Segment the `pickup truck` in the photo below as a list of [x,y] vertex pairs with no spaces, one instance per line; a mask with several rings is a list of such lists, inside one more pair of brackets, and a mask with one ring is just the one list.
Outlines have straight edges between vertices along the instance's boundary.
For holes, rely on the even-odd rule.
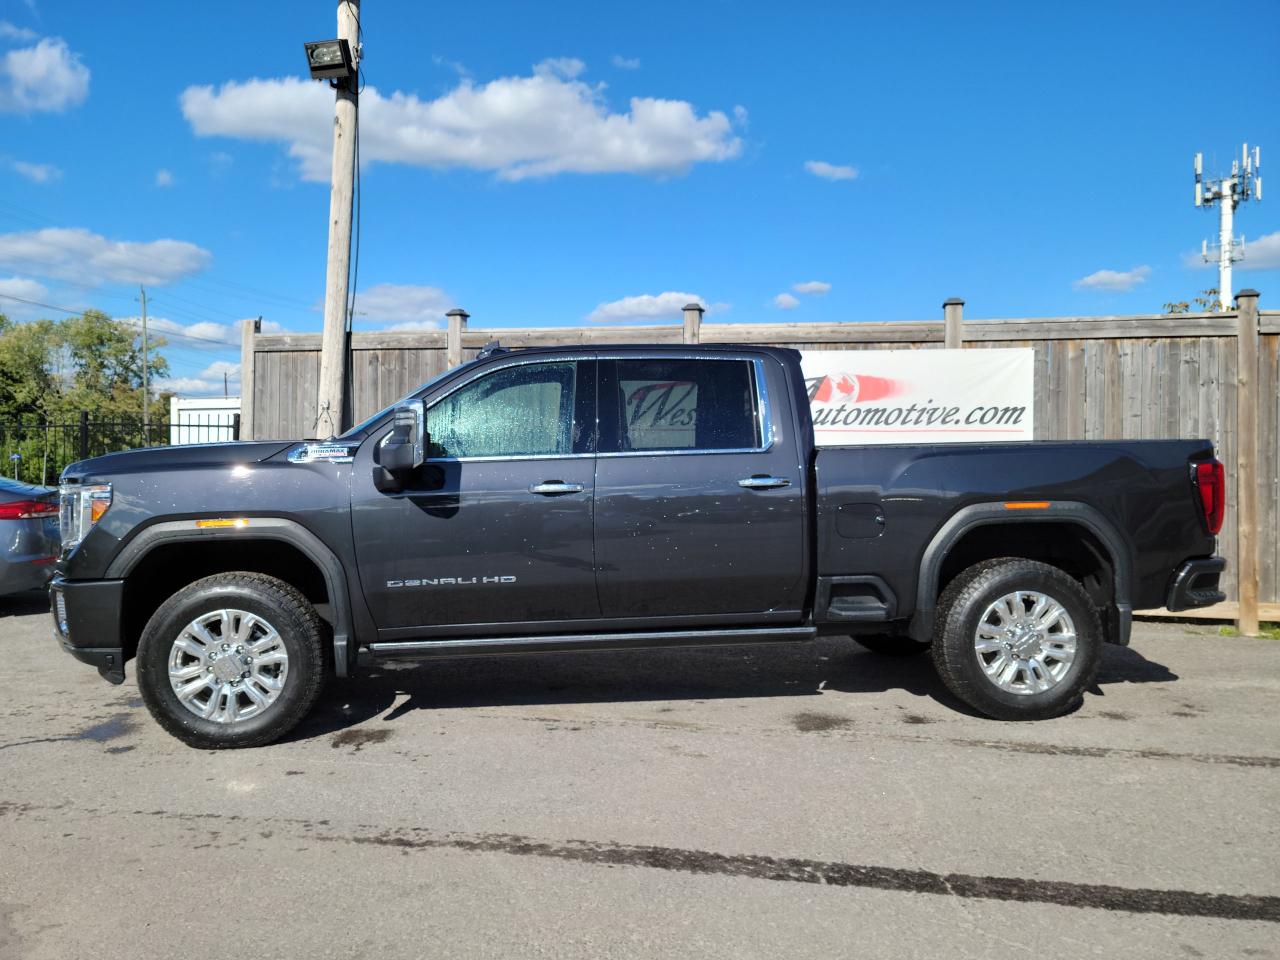
[[56,637],[68,652],[118,684],[131,657],[146,706],[165,730],[194,747],[218,748],[266,745],[294,727],[312,708],[327,676],[349,677],[368,661],[654,647],[800,642],[835,633],[890,655],[929,650],[944,683],[961,701],[988,717],[1011,720],[1050,718],[1075,709],[1095,675],[1104,643],[1127,644],[1134,608],[1188,609],[1218,602],[1223,559],[1214,554],[1224,506],[1224,471],[1208,441],[1041,442],[815,447],[806,380],[796,351],[750,346],[651,346],[506,350],[494,345],[355,427],[325,441],[273,441],[151,448],[73,463],[61,476],[62,553],[50,588]]

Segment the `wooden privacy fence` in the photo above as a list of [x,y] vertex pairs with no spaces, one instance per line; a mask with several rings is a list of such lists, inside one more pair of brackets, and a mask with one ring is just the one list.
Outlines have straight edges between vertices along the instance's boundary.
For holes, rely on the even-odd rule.
[[[356,421],[390,404],[430,378],[476,355],[486,342],[497,339],[506,347],[640,343],[752,343],[807,349],[900,349],[1030,347],[1035,351],[1035,435],[1037,439],[1211,438],[1229,473],[1228,504],[1219,550],[1230,561],[1223,584],[1230,600],[1207,613],[1239,622],[1242,632],[1256,633],[1258,619],[1280,620],[1280,391],[1277,346],[1280,342],[1280,311],[1260,312],[1256,290],[1239,293],[1235,311],[1225,313],[982,320],[964,320],[962,300],[947,300],[941,321],[751,324],[703,324],[701,306],[689,305],[682,325],[474,329],[462,310],[451,311],[441,331],[355,333],[351,339],[350,403]],[[320,334],[262,335],[255,321],[246,321],[242,343],[242,435],[248,438],[303,438],[315,435]]]

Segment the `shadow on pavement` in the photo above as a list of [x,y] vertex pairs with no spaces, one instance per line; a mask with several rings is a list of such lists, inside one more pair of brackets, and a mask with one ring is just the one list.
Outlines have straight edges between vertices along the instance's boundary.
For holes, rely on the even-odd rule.
[[25,616],[48,613],[50,608],[48,594],[42,590],[30,590],[24,592],[0,596],[0,619],[11,617]]
[[[414,711],[513,706],[694,700],[765,697],[816,697],[825,689],[849,694],[902,690],[971,717],[978,714],[950,694],[939,680],[928,655],[905,658],[880,656],[866,651],[847,638],[836,637],[803,644],[732,648],[630,651],[463,658],[400,664],[362,664],[360,677],[346,681],[333,681],[310,716],[287,739],[308,739],[340,731],[383,715],[384,722],[393,722]],[[1101,684],[1169,682],[1179,678],[1165,666],[1147,659],[1133,649],[1107,645],[1093,694],[1102,696]]]

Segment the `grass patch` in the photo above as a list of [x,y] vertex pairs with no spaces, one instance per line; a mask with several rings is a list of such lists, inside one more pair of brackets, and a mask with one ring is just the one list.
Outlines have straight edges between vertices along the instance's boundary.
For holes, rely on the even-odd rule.
[[[1259,632],[1259,636],[1265,638],[1275,640],[1280,640],[1280,623],[1274,622],[1264,622],[1260,624]],[[1219,635],[1225,637],[1236,637],[1240,636],[1239,630],[1232,626],[1221,626],[1218,631]]]

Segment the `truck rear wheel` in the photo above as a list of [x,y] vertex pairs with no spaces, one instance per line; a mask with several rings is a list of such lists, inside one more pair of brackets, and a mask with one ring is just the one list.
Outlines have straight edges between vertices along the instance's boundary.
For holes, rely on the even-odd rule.
[[1056,717],[1079,707],[1085,689],[1093,683],[1101,655],[1102,635],[1098,612],[1079,582],[1057,567],[1023,558],[1000,558],[971,566],[950,583],[938,602],[932,649],[934,661],[945,686],[965,703],[989,717],[1006,720],[1035,720]]
[[318,697],[325,673],[322,621],[306,598],[288,583],[260,574],[236,571],[207,577],[184,587],[162,604],[148,621],[138,645],[136,670],[143,699],[158,723],[172,735],[195,748],[214,749],[259,746],[279,739],[307,715]]

